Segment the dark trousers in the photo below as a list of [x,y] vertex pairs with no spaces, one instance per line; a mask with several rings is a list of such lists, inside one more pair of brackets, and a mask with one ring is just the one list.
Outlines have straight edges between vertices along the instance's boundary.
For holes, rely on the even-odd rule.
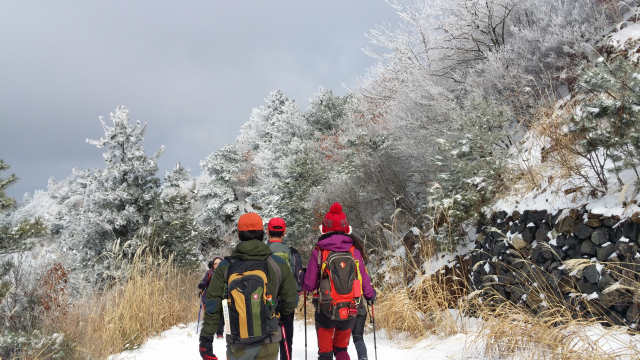
[[363,311],[359,311],[358,315],[356,316],[354,325],[352,330],[352,334],[353,342],[356,348],[358,355],[359,360],[368,359],[366,344],[364,343],[363,336],[367,315],[366,309]]
[[216,333],[217,336],[221,336],[224,335],[224,318],[221,318],[219,322],[218,327]]
[[[293,336],[294,320],[294,315],[295,311],[290,314],[286,316],[281,317],[280,323],[284,328],[286,336],[286,341],[289,351],[289,357],[291,357],[292,341]],[[280,341],[280,360],[288,360],[286,351],[285,346],[285,339]]]

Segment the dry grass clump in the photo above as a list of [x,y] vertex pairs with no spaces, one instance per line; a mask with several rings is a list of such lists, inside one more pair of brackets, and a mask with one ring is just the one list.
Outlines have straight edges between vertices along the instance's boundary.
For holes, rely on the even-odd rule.
[[107,290],[93,294],[70,308],[64,323],[49,324],[50,330],[64,333],[67,340],[75,343],[77,347],[74,355],[75,359],[105,359],[110,355],[137,348],[149,338],[178,324],[191,322],[197,319],[199,300],[194,284],[198,282],[198,274],[176,267],[171,258],[167,260],[152,252],[138,251],[126,273],[126,279],[114,284]]

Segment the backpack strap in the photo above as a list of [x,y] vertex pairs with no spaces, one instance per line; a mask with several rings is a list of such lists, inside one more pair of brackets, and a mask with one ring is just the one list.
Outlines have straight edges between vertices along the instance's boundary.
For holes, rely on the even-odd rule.
[[272,295],[276,300],[278,296],[278,291],[281,283],[282,281],[282,273],[280,268],[276,261],[271,257],[274,255],[270,255],[267,259],[268,264],[273,268],[276,275],[276,281],[275,294]]
[[[228,272],[229,266],[226,267],[224,277],[224,282],[223,299],[227,299],[228,297],[227,291],[228,281]],[[229,262],[229,265],[237,261],[237,259],[233,257],[227,257],[223,258]]]

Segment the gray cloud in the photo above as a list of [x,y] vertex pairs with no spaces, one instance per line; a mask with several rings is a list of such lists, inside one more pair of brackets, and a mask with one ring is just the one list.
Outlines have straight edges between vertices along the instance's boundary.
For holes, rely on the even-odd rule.
[[101,137],[100,114],[106,118],[119,105],[130,107],[132,119],[148,123],[145,146],[150,155],[163,144],[167,149],[160,161],[161,175],[178,161],[200,174],[199,160],[235,139],[241,125],[249,119],[251,108],[260,106],[270,90],[280,89],[304,108],[320,86],[345,94],[341,85],[361,76],[374,61],[360,51],[367,43],[364,33],[384,21],[397,21],[393,9],[382,0],[264,1],[255,0],[209,1],[180,2],[138,1],[68,1],[46,2],[6,1],[0,3],[0,149],[0,156],[22,180],[8,190],[9,195],[21,199],[23,193],[45,188],[49,177],[64,179],[73,168],[102,167],[101,150],[85,143],[84,139]]

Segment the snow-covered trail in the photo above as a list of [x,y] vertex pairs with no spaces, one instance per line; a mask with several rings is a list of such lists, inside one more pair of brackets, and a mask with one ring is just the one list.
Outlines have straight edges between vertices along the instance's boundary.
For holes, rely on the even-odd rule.
[[[198,336],[196,332],[196,322],[188,325],[177,326],[148,341],[138,350],[125,352],[113,356],[108,360],[163,360],[170,359],[193,360],[199,360],[198,345]],[[377,357],[381,360],[419,360],[462,359],[464,344],[468,336],[460,334],[447,339],[436,341],[423,341],[409,348],[396,341],[391,341],[381,332],[377,332]],[[305,360],[304,335],[303,321],[297,321],[295,325],[295,331],[293,342],[292,360]],[[317,360],[317,341],[312,323],[308,321],[308,360]],[[224,341],[215,340],[213,344],[213,351],[221,359],[225,359],[226,350]],[[373,334],[366,334],[365,339],[367,344],[369,359],[375,360]],[[357,354],[351,342],[348,351],[353,360],[357,360]]]

